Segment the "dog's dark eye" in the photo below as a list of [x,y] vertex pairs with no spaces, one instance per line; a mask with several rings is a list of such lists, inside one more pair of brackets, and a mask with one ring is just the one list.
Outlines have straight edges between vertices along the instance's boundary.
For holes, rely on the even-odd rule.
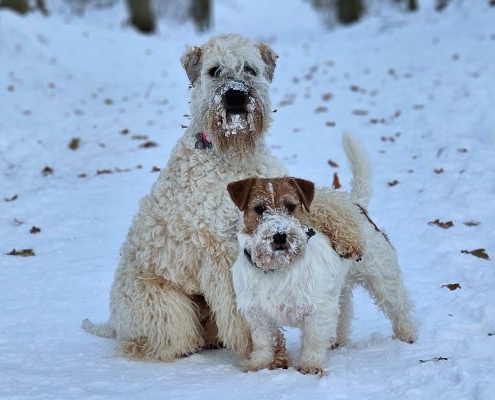
[[259,215],[261,215],[266,211],[266,207],[264,205],[260,204],[261,205],[258,205],[254,207],[254,211]]
[[221,71],[220,67],[216,66],[214,66],[208,70],[208,74],[212,77],[214,78],[218,76],[219,75]]
[[290,213],[294,212],[297,207],[297,205],[293,203],[285,203],[285,207],[289,213]]
[[245,65],[244,68],[244,72],[250,75],[255,76],[257,75],[256,71],[251,67],[249,65]]

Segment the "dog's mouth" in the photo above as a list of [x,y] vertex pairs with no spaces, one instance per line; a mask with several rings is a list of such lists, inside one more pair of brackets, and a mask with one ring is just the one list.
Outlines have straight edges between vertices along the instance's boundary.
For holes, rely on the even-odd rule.
[[260,100],[255,89],[241,81],[232,80],[225,83],[216,89],[211,103],[208,117],[209,123],[207,128],[214,139],[214,144],[216,149],[219,153],[233,155],[239,160],[244,159],[244,156],[252,157],[258,143],[258,139],[263,133],[266,127],[265,114],[264,106]]
[[302,244],[297,241],[283,244],[271,243],[266,246],[258,246],[253,249],[253,253],[252,255],[253,259],[259,268],[266,271],[271,271],[284,270],[290,267],[295,260],[301,255],[302,249]]
[[234,88],[230,88],[223,94],[221,103],[224,111],[225,111],[223,125],[226,129],[228,131],[235,133],[236,131],[251,130],[255,129],[253,125],[254,121],[251,114],[254,112],[255,104],[254,98],[249,93],[242,85],[238,88],[234,86]]
[[226,91],[223,97],[223,103],[227,114],[241,115],[245,118],[248,111],[247,107],[249,98],[247,91],[231,88]]
[[219,87],[213,99],[212,108],[215,118],[214,130],[222,133],[226,136],[241,134],[245,132],[256,132],[259,128],[259,116],[256,115],[260,106],[257,102],[255,97],[248,86],[244,82],[233,80]]

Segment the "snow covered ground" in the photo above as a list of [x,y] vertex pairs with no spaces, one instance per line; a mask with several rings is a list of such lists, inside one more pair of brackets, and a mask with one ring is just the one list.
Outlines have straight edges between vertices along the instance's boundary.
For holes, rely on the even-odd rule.
[[[205,36],[195,33],[191,26],[164,21],[157,36],[144,37],[124,25],[124,7],[86,13],[85,18],[64,16],[59,12],[47,18],[34,14],[22,18],[4,10],[0,14],[0,399],[427,399],[491,400],[495,391],[495,160],[495,9],[486,1],[468,2],[459,0],[441,14],[434,12],[430,1],[423,1],[420,12],[407,16],[383,4],[357,26],[327,30],[306,1],[286,2],[215,0],[215,28]],[[295,369],[243,373],[238,359],[226,350],[205,351],[170,364],[132,361],[113,355],[114,342],[89,335],[79,327],[84,317],[103,322],[108,316],[108,295],[122,242],[141,197],[148,192],[187,122],[189,85],[178,60],[186,44],[201,44],[212,34],[235,31],[270,43],[280,56],[272,89],[274,123],[267,138],[275,153],[286,162],[291,174],[313,180],[320,185],[330,185],[336,171],[345,190],[350,178],[340,141],[342,131],[352,131],[365,143],[374,165],[374,193],[369,212],[387,232],[398,250],[406,284],[415,303],[420,336],[413,346],[392,340],[390,324],[362,290],[355,293],[356,313],[350,345],[329,352],[328,372],[321,378],[300,375]],[[298,331],[288,330],[289,350],[296,356],[299,346]],[[7,255],[13,251],[32,250],[32,256]]]

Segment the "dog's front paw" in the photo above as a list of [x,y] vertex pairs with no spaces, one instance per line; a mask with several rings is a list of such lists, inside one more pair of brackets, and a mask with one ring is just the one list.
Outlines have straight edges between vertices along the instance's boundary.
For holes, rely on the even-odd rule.
[[273,370],[274,369],[287,369],[291,366],[292,362],[291,358],[288,352],[284,352],[276,353],[268,368]]
[[276,369],[272,367],[272,363],[275,362],[276,358],[273,353],[264,351],[253,351],[248,360],[245,360],[243,364],[245,372],[254,372],[259,371],[263,369]]
[[398,339],[404,342],[409,344],[413,344],[417,339],[417,334],[413,329],[409,331],[401,331],[394,333],[394,339]]
[[357,261],[361,261],[363,256],[363,249],[359,246],[360,247],[355,247],[351,246],[351,247],[340,246],[336,245],[335,248],[336,252],[338,253],[340,257],[347,259],[351,259]]
[[335,350],[341,347],[342,345],[339,341],[335,341],[331,343],[329,348],[331,349],[329,350]]
[[297,368],[300,373],[305,374],[310,374],[314,375],[323,376],[324,372],[324,371],[323,367],[314,365],[299,365]]
[[257,372],[264,369],[273,369],[275,368],[270,368],[270,364],[263,364],[253,363],[252,361],[248,360],[243,363],[244,371],[247,372]]

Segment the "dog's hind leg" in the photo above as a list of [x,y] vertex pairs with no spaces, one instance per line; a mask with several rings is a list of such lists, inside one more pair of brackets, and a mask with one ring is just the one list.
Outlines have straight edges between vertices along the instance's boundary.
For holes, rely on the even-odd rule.
[[198,308],[198,313],[199,319],[203,329],[204,347],[208,349],[220,348],[224,347],[223,343],[219,340],[218,335],[218,329],[212,312],[205,299],[202,295],[193,295],[192,299]]
[[155,279],[134,279],[119,298],[119,304],[112,303],[114,314],[113,320],[117,334],[117,351],[127,356],[154,360],[169,361],[195,352],[204,345],[203,330],[198,315],[198,308],[188,295],[177,289],[163,278],[156,277]]
[[[378,248],[391,245],[383,240],[376,240],[371,245],[375,247],[376,252],[366,254],[362,265],[358,265],[359,276],[359,280],[368,291],[373,298],[376,304],[391,321],[394,337],[408,343],[414,342],[417,338],[417,329],[412,317],[412,305],[403,283],[402,275],[395,252],[390,250],[380,252]],[[379,233],[374,237],[378,237]]]
[[351,323],[353,315],[353,310],[352,287],[350,284],[346,284],[343,288],[339,300],[339,317],[337,329],[337,335],[335,343],[331,343],[331,348],[336,348],[343,345],[346,345],[348,341],[351,329]]

